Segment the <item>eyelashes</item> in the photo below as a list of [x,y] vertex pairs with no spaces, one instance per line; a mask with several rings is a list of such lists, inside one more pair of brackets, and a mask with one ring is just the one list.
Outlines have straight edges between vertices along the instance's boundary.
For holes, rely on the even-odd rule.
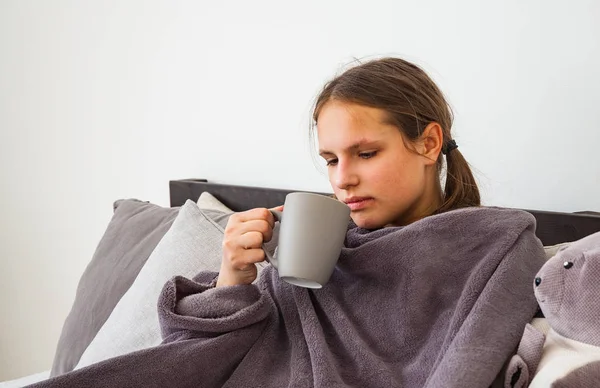
[[360,157],[363,159],[369,159],[373,157],[377,154],[377,151],[373,151],[369,152],[363,152],[359,154],[359,158]]
[[[377,155],[378,151],[372,151],[368,152],[362,152],[357,155],[362,159],[370,159]],[[338,159],[336,158],[326,159],[326,165],[329,166],[333,166],[337,165],[338,161]]]

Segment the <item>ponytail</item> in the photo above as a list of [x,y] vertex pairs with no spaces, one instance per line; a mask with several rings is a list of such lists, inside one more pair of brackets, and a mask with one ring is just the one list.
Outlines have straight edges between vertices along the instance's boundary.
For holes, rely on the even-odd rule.
[[442,205],[435,213],[442,213],[446,211],[462,208],[476,206],[481,206],[480,194],[476,182],[468,163],[457,148],[447,153],[446,158],[446,169],[447,171],[444,192],[444,201]]

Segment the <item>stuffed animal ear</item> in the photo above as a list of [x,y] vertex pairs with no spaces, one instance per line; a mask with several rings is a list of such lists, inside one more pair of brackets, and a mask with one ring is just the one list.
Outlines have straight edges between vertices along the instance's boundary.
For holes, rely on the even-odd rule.
[[[581,289],[585,290],[590,288],[597,283],[600,276],[600,249],[592,251],[585,251],[582,253],[583,263],[584,269],[580,275]],[[600,288],[594,286],[595,290],[599,290]]]
[[566,376],[554,382],[551,386],[553,388],[590,387],[600,387],[600,361],[596,361],[585,365],[573,371]]

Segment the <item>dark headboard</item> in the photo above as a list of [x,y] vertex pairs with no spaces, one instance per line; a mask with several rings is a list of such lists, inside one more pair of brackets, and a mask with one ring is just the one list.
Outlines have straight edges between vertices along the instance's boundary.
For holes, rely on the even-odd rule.
[[[176,180],[170,181],[170,196],[171,208],[183,205],[187,199],[197,201],[201,193],[205,191],[209,192],[227,206],[236,211],[242,211],[258,207],[275,207],[284,203],[285,197],[288,193],[300,190],[290,190],[256,187],[232,185],[210,183],[202,179],[191,179],[187,180]],[[552,245],[564,242],[574,241],[591,234],[600,231],[600,213],[583,214],[579,213],[565,213],[534,210],[525,210],[534,215],[537,221],[537,228],[536,233],[544,245]],[[331,193],[318,193],[328,195]]]

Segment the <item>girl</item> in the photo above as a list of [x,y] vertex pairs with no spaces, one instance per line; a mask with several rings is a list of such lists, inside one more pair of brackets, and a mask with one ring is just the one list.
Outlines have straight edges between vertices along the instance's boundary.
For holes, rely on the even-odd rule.
[[[317,132],[321,157],[326,161],[330,183],[336,197],[350,206],[352,219],[358,227],[370,229],[407,225],[430,215],[460,208],[480,205],[479,191],[470,169],[451,136],[452,114],[442,93],[425,72],[415,65],[399,58],[386,58],[366,63],[347,71],[327,84],[317,99],[313,115],[315,125],[310,129]],[[266,259],[260,244],[271,239],[274,222],[272,214],[266,209],[254,209],[231,217],[225,233],[224,255],[217,286],[241,284],[249,284],[257,277],[255,264]],[[444,192],[440,184],[444,153],[447,166]]]
[[[528,212],[481,207],[478,190],[469,168],[451,135],[452,116],[441,92],[419,67],[398,58],[383,58],[354,67],[328,83],[317,98],[313,117],[321,155],[327,164],[329,179],[336,197],[350,206],[352,220],[336,267],[328,283],[318,291],[285,284],[270,265],[265,268],[257,280],[256,264],[266,258],[260,244],[272,238],[274,221],[268,209],[256,209],[232,215],[225,230],[222,263],[219,273],[204,272],[191,279],[176,277],[165,285],[157,306],[164,340],[161,346],[118,357],[41,383],[40,387],[114,386],[175,387],[489,387],[500,373],[505,361],[513,354],[525,326],[537,310],[531,282],[544,260],[543,246],[535,235],[535,220]],[[445,185],[443,191],[439,178],[446,160]]]

